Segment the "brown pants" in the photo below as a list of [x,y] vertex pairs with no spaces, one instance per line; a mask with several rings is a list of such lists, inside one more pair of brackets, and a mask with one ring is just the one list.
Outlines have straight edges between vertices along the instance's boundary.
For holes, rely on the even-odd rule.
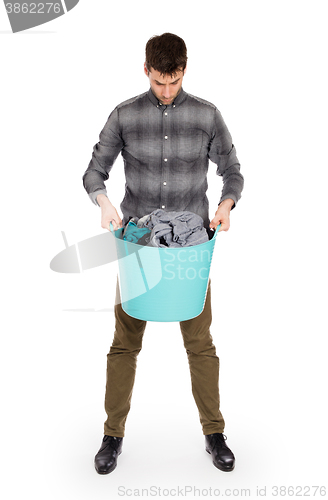
[[[146,321],[133,318],[124,312],[119,301],[119,288],[117,284],[115,312],[116,326],[113,342],[107,357],[107,378],[105,400],[105,409],[108,417],[104,425],[104,434],[119,437],[124,437],[125,423],[130,407],[136,369],[137,357],[142,347],[142,340],[146,325]],[[224,420],[220,411],[220,401],[218,384],[219,376],[219,359],[216,354],[216,350],[209,330],[212,318],[211,311],[211,291],[209,283],[204,309],[200,315],[193,319],[180,322],[180,327],[188,357],[191,377],[192,391],[199,412],[200,420],[204,434],[220,433],[224,432]]]

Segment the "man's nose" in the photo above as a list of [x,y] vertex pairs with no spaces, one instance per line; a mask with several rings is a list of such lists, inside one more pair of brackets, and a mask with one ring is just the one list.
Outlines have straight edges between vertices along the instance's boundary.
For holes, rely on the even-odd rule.
[[167,86],[163,87],[163,94],[162,92],[163,97],[168,98],[170,97],[170,91],[169,86],[165,87]]

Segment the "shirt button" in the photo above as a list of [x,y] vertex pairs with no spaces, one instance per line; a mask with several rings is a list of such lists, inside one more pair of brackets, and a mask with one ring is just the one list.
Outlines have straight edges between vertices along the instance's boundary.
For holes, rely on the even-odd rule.
[[168,136],[163,137],[167,140],[168,138]]
[[167,183],[164,181],[163,184],[165,187]]
[[175,108],[175,105],[173,105],[173,108]]
[[165,205],[161,205],[163,206],[160,208],[164,209],[165,207]]
[[167,162],[168,161],[167,158],[164,158],[164,162]]
[[164,113],[166,117],[168,114],[167,112]]

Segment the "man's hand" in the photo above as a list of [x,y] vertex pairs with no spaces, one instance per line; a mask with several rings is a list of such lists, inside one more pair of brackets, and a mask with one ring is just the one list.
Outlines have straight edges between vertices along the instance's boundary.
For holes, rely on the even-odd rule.
[[209,227],[215,229],[220,223],[221,225],[219,231],[228,231],[230,226],[230,213],[231,209],[235,202],[231,199],[224,199],[220,204],[215,214],[215,216],[210,223]]
[[122,227],[122,221],[117,212],[115,208],[111,203],[107,197],[107,196],[103,194],[99,194],[97,197],[97,201],[101,209],[101,227],[105,229],[110,230],[110,222],[112,222],[114,231],[119,228]]

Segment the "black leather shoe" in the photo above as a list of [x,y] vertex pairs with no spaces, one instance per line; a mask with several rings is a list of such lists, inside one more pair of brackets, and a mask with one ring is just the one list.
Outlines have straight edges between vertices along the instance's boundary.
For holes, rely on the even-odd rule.
[[116,468],[118,456],[122,453],[122,445],[123,437],[114,437],[105,435],[103,439],[102,444],[98,452],[95,457],[95,467],[96,471],[100,474],[107,474],[111,472]]
[[213,463],[216,467],[222,471],[228,472],[233,470],[235,465],[235,458],[232,452],[225,443],[226,437],[223,433],[216,433],[215,434],[205,435],[206,451],[212,455]]

